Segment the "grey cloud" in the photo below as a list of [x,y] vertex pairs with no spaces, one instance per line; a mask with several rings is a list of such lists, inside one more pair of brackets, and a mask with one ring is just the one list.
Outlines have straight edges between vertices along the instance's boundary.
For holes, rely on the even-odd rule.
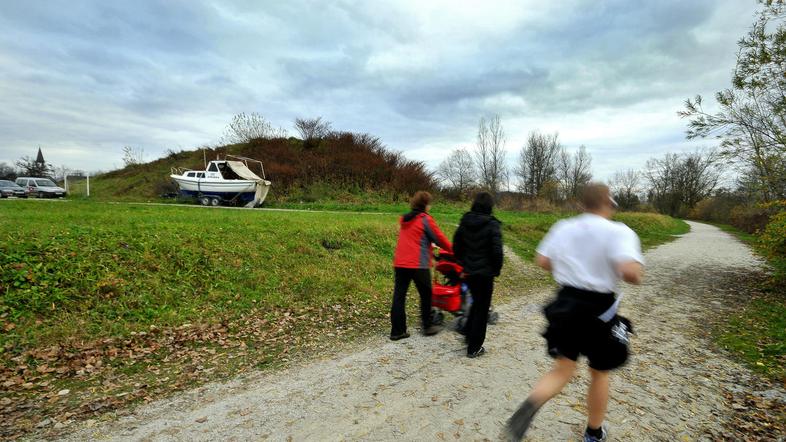
[[[555,7],[555,12],[533,22],[526,13],[518,24],[502,31],[493,29],[474,34],[446,23],[444,16],[417,17],[418,3],[341,1],[328,3],[305,1],[271,2],[242,1],[30,2],[5,4],[0,19],[0,99],[9,105],[0,110],[0,161],[11,161],[31,145],[82,146],[88,150],[135,143],[149,152],[179,144],[185,147],[214,140],[233,113],[259,111],[276,124],[287,126],[294,116],[323,115],[341,129],[367,131],[380,136],[389,146],[406,150],[471,144],[478,117],[499,112],[504,122],[522,118],[541,123],[608,108],[622,117],[643,103],[655,103],[671,118],[684,97],[719,89],[727,85],[737,39],[752,20],[755,4],[743,5],[735,0],[638,2],[577,0]],[[642,133],[629,147],[644,152],[669,143],[662,134]],[[662,128],[669,140],[679,140],[682,134],[672,122]],[[462,39],[445,47],[433,27]],[[505,126],[512,139],[536,127]],[[597,148],[615,149],[612,133],[607,144]],[[421,63],[408,63],[407,57],[421,57]],[[521,8],[534,8],[522,1]]]

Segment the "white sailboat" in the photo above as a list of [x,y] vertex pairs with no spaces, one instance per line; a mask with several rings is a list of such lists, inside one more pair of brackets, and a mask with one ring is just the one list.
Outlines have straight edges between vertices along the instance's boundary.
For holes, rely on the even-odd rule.
[[[264,168],[261,161],[239,156],[227,155],[224,160],[210,161],[205,170],[193,170],[174,168],[170,176],[172,180],[176,182],[182,195],[194,197],[203,205],[209,205],[216,206],[223,202],[238,204],[242,204],[246,207],[258,207],[265,199],[272,183],[265,179]],[[251,171],[248,166],[249,162],[255,163],[260,166],[262,177]]]

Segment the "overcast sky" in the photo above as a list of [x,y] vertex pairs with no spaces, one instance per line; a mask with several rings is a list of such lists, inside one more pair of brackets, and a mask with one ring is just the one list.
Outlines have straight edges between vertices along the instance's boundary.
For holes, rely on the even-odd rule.
[[568,149],[584,144],[592,155],[595,176],[604,179],[617,169],[642,166],[649,157],[713,142],[687,143],[684,139],[685,122],[675,116],[685,99],[699,93],[708,96],[729,85],[738,40],[752,24],[757,4],[754,0],[564,1],[293,1],[27,1],[2,2],[0,17],[0,162],[12,163],[22,155],[34,156],[40,144],[48,163],[90,170],[109,169],[122,165],[122,146],[142,147],[150,161],[169,149],[190,149],[216,142],[234,113],[257,112],[293,133],[291,122],[296,117],[323,116],[338,129],[376,134],[391,148],[435,167],[453,147],[474,147],[478,118],[499,113],[507,135],[507,148],[513,160],[530,130],[557,131]]

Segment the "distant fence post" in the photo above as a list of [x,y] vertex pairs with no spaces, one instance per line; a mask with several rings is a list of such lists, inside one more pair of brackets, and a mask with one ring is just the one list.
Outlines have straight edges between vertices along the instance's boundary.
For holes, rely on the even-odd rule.
[[91,196],[90,195],[90,181],[89,172],[86,173],[87,180],[86,193],[87,197]]

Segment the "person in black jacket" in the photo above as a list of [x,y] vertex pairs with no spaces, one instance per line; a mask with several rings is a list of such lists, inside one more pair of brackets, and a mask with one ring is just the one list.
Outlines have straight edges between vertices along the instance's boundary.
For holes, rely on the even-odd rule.
[[485,353],[484,343],[495,276],[499,276],[503,261],[501,222],[492,216],[493,198],[488,192],[482,192],[476,195],[470,212],[465,213],[454,236],[453,243],[454,255],[463,266],[467,284],[470,290],[473,301],[465,329],[468,347],[467,356],[473,358]]

